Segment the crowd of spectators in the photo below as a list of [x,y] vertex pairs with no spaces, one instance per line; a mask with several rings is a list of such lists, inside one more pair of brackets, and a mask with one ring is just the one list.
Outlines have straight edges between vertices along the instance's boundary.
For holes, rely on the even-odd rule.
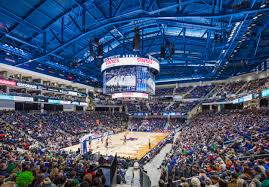
[[[2,136],[1,140],[0,163],[0,183],[2,186],[37,187],[54,187],[58,186],[69,187],[75,187],[82,186],[89,187],[104,186],[106,179],[102,170],[100,169],[93,169],[101,164],[100,159],[93,156],[89,157],[85,155],[80,155],[76,152],[70,153],[63,151],[54,151],[56,152],[49,151],[44,148],[36,147],[30,147],[32,146],[25,147],[25,145],[30,145],[34,143],[15,129],[1,123],[1,129]],[[113,157],[102,158],[102,165],[110,165],[113,159]]]
[[252,94],[259,93],[266,87],[265,84],[269,82],[269,78],[264,78],[262,79],[249,81],[246,86],[245,89],[241,90],[240,93]]
[[237,81],[239,82],[235,82],[227,83],[224,87],[222,91],[222,92],[228,94],[226,95],[231,95],[235,94],[240,91],[240,90],[244,85],[246,82],[244,81]]
[[[0,185],[8,186],[31,187],[49,187],[59,186],[68,187],[76,187],[80,186],[91,187],[103,186],[106,182],[104,175],[101,169],[93,169],[100,165],[110,165],[115,157],[110,156],[106,157],[89,154],[87,155],[80,155],[79,152],[64,152],[61,148],[76,143],[80,135],[86,129],[87,133],[97,133],[122,130],[126,127],[124,123],[127,119],[126,115],[120,113],[116,114],[93,112],[81,112],[33,113],[10,112],[1,112],[0,115]],[[128,160],[124,159],[118,159],[118,170],[117,177],[119,184],[124,178],[122,172],[126,171],[128,164]]]
[[168,129],[165,129],[165,128],[167,124],[167,119],[165,118],[153,118],[147,119],[135,118],[131,118],[133,119],[129,120],[129,130],[134,131],[151,132],[161,132]]
[[160,167],[162,172],[160,182],[160,186],[167,184],[171,184],[174,180],[174,185],[179,186],[233,186],[248,186],[249,183],[252,187],[268,186],[269,162],[268,156],[269,150],[269,109],[249,109],[241,111],[233,111],[218,113],[203,113],[194,118],[182,128],[175,142],[171,151],[166,157]]
[[156,102],[151,102],[150,104],[150,108],[153,113],[159,113],[164,112],[166,108],[169,104],[169,102],[154,101]]
[[23,131],[30,136],[36,140],[46,145],[50,145],[52,149],[53,148],[61,148],[73,145],[78,144],[80,136],[86,133],[92,133],[98,135],[100,135],[108,131],[122,131],[126,126],[127,120],[128,120],[126,115],[122,113],[116,113],[112,114],[104,112],[63,112],[41,113],[10,112],[1,112],[0,115],[1,118],[10,124]]
[[191,86],[188,86],[184,87],[177,87],[175,90],[175,95],[183,95],[190,91],[193,87]]
[[155,93],[156,96],[169,96],[173,95],[174,89],[175,88],[156,88]]
[[174,130],[179,128],[185,123],[185,119],[183,118],[172,118],[170,119],[169,120],[169,125],[168,130]]
[[162,101],[158,100],[160,101],[151,101],[147,103],[145,102],[137,103],[139,102],[133,103],[128,103],[127,108],[128,106],[128,112],[131,113],[135,113],[139,112],[148,113],[154,114],[163,115],[163,113],[172,112],[178,112],[184,115],[191,111],[199,102],[197,101],[184,102],[178,101],[172,102]]
[[214,87],[214,85],[207,85],[203,86],[197,86],[192,90],[188,96],[185,97],[189,98],[202,98],[206,96]]
[[170,112],[179,112],[184,114],[184,113],[186,114],[194,108],[199,102],[197,101],[187,102],[183,102],[177,101],[173,103],[174,104],[170,106],[167,110]]
[[127,108],[128,108],[128,112],[130,113],[135,112],[139,112],[140,110],[140,108],[138,104],[136,103],[130,102],[126,104]]

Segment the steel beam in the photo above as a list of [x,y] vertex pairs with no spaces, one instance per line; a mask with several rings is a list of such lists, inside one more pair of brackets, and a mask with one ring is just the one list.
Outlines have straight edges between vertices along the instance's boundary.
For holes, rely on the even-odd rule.
[[156,10],[148,12],[149,15],[153,15],[158,13],[172,9],[175,9],[180,6],[184,6],[184,5],[193,3],[198,2],[202,2],[199,0],[190,0],[186,2],[183,2],[173,5],[158,9],[159,10]]
[[260,42],[261,34],[260,32],[257,43],[255,50],[254,56],[256,56],[258,47]]
[[33,48],[38,49],[39,47],[23,40],[18,38],[18,37],[13,36],[0,30],[0,33],[4,36],[11,39],[16,41],[20,43]]
[[82,12],[82,29],[84,33],[86,30],[86,11],[83,7]]
[[61,22],[61,42],[64,42],[64,17],[62,17]]
[[207,33],[207,40],[205,54],[207,60],[208,58],[209,51],[211,40],[211,33],[209,30]]
[[[37,4],[29,11],[21,18],[24,22],[34,11],[35,13],[35,10],[42,6],[46,1],[47,0],[42,0],[37,3],[39,4]],[[19,21],[18,23],[14,24],[10,29],[9,27],[9,32],[7,33],[12,33],[13,29],[14,31],[20,23]]]
[[74,24],[81,33],[82,31],[82,30],[78,24],[70,14],[69,17]]
[[101,8],[93,1],[93,3],[97,10],[101,13],[104,18],[108,18]]
[[43,53],[45,54],[47,50],[47,41],[46,32],[43,32],[42,36],[43,35],[42,37],[44,38],[42,38],[43,42],[42,43]]
[[113,17],[116,16],[117,13],[121,7],[122,3],[123,5],[124,0],[121,0],[120,3],[114,12]]
[[183,34],[184,48],[184,58],[186,55],[186,28],[183,28]]
[[112,0],[109,0],[109,17],[112,18]]
[[145,3],[146,5],[145,0],[139,0],[140,4],[140,8],[143,10],[145,10]]
[[259,28],[258,29],[256,32],[256,36],[259,36],[263,31],[269,27],[269,18],[268,18],[263,22],[263,26]]
[[[70,8],[65,11],[58,16],[53,19],[47,24],[42,28],[42,31],[49,29],[52,25],[60,19],[62,18],[71,12],[80,5],[85,3],[89,0],[84,0],[80,3],[77,3]],[[30,38],[30,41],[33,37],[34,38],[39,34],[35,34],[34,36]]]
[[[124,23],[136,20],[145,20],[145,17],[144,19],[138,18],[134,18],[136,19],[127,19],[110,22],[108,22],[97,27],[85,33],[81,34],[80,34],[77,36],[68,41],[64,44],[57,47],[46,54],[47,55],[51,54],[57,51],[74,42],[86,36],[91,33],[93,33],[100,30],[100,29],[104,29],[108,26],[115,25],[115,24]],[[241,13],[237,13],[227,14],[219,15],[216,17],[220,18],[224,16],[224,17],[229,16],[236,14],[244,14],[244,12],[239,12]],[[251,12],[264,11],[268,11],[269,9],[269,8],[263,8],[265,9],[251,10],[245,11],[247,12]],[[184,15],[183,16],[179,16],[175,18],[175,19],[177,18],[187,17]],[[217,16],[215,15],[206,15],[206,17],[210,16],[215,17]],[[42,57],[38,57],[37,59],[44,58],[44,56],[40,56]],[[150,19],[153,17],[146,17],[146,19]],[[193,17],[193,15],[189,15],[188,17]],[[169,17],[172,19],[174,19],[174,18],[175,17]],[[198,15],[202,17],[204,16],[202,15]],[[113,18],[109,20],[115,20]],[[160,18],[164,18],[166,17],[162,17]],[[160,17],[156,18],[159,19]]]
[[50,30],[50,31],[54,37],[58,42],[59,44],[63,44],[62,43],[61,39],[59,39],[55,32],[51,29]]
[[25,20],[24,20],[18,16],[2,7],[0,7],[0,13],[6,16],[7,16],[12,19],[19,23],[29,27],[31,29],[38,33],[42,33],[43,32],[41,28],[40,30],[40,28]]
[[[195,18],[199,17],[206,18],[213,18],[218,19],[225,18],[233,16],[243,16],[247,14],[252,14],[261,12],[265,12],[269,11],[269,8],[254,8],[256,9],[250,8],[252,9],[246,9],[239,12],[228,13],[218,14],[193,14],[189,15],[187,14],[178,16],[174,16],[173,15],[174,19],[183,18]],[[147,11],[143,11],[141,12],[147,14],[151,16],[155,14],[157,13],[155,12],[163,12],[161,11],[156,11],[151,12]],[[170,17],[172,20],[172,17],[170,16],[163,16],[161,17],[166,18]],[[174,7],[173,5],[172,9]]]
[[[41,48],[35,45],[30,43],[18,38],[18,37],[13,36],[9,34],[5,33],[1,31],[0,32],[0,33],[6,37],[18,42],[27,46],[31,47],[35,49],[39,49]],[[63,60],[63,57],[62,57],[58,55],[52,54],[52,56],[54,56],[62,60]]]
[[149,50],[153,45],[156,40],[161,33],[161,30],[160,30],[157,35],[157,37],[153,38],[152,39],[152,40],[149,46],[144,54],[145,56],[147,54]]
[[152,8],[154,1],[156,4],[156,0],[150,0],[150,2],[146,9],[148,11]]

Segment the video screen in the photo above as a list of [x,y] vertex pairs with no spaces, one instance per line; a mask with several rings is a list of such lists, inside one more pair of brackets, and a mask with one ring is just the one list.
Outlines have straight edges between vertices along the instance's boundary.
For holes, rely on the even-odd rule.
[[141,92],[152,93],[152,95],[155,91],[155,86],[154,75],[150,72],[148,67],[134,66],[126,66],[122,67],[112,68],[104,71],[103,76],[103,89],[104,93],[109,94],[123,92]]

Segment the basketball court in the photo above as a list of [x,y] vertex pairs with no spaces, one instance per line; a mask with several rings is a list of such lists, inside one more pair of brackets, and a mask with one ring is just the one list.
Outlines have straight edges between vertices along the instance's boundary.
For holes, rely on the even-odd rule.
[[[108,137],[103,138],[103,144],[101,140],[102,139],[96,139],[92,141],[91,146],[93,153],[99,153],[102,155],[113,155],[117,154],[118,156],[128,158],[135,159],[139,159],[141,158],[147,153],[164,139],[169,134],[167,133],[162,133],[142,132],[123,132],[118,134],[110,135],[108,139],[108,145],[106,148],[106,138]],[[80,144],[69,147],[63,149],[69,151],[77,151],[78,148],[80,148]],[[126,135],[126,143],[124,143],[124,138]],[[151,145],[151,148],[149,148],[149,141]]]

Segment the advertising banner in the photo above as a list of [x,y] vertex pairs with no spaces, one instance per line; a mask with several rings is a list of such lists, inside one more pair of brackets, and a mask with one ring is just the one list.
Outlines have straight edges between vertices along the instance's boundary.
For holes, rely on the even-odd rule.
[[36,85],[26,83],[18,82],[17,83],[18,88],[19,87],[33,89],[38,89],[38,86]]
[[0,85],[12,86],[12,87],[16,86],[16,82],[14,81],[6,80],[4,79],[0,79]]
[[160,71],[160,67],[159,62],[155,59],[151,58],[151,59],[139,57],[122,57],[114,56],[112,57],[111,57],[104,59],[104,62],[101,67],[101,71],[103,71],[106,69],[119,66],[143,66],[155,69],[156,70],[159,72]]

